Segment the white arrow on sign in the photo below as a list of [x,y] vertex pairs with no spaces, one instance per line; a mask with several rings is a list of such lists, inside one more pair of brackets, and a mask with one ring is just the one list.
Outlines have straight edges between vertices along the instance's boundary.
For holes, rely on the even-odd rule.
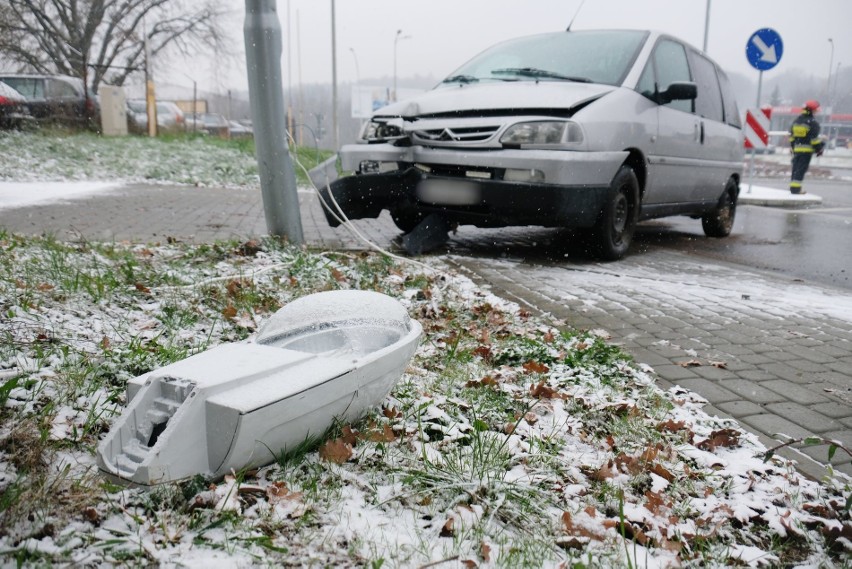
[[778,62],[775,44],[771,46],[767,46],[760,36],[754,35],[753,41],[762,54],[760,60],[771,63],[776,63]]

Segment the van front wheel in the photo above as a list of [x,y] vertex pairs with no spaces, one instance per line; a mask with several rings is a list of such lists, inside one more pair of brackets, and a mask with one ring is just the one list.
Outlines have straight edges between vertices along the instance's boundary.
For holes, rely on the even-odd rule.
[[594,236],[598,257],[604,260],[617,260],[623,257],[629,248],[638,220],[640,198],[639,197],[639,184],[634,171],[627,165],[621,167],[613,179],[597,224],[594,230]]
[[734,179],[730,179],[726,185],[725,190],[720,198],[716,208],[711,212],[702,216],[702,226],[706,236],[719,238],[728,236],[731,232],[734,222],[736,213],[738,190],[737,184]]

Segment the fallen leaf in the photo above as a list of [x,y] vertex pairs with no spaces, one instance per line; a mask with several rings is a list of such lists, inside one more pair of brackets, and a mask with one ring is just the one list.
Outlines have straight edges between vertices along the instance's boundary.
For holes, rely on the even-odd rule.
[[669,482],[673,482],[675,480],[675,476],[668,470],[660,464],[653,464],[649,470],[653,473]]
[[151,293],[150,289],[143,284],[141,283],[135,283],[135,289],[140,292],[147,294]]
[[530,425],[534,425],[538,422],[539,418],[538,415],[533,412],[527,412],[524,416],[524,420]]
[[392,407],[388,408],[389,407],[383,407],[382,412],[385,417],[389,419],[395,419],[400,417],[403,415],[396,408]]
[[336,439],[327,442],[320,448],[319,453],[320,458],[329,462],[340,464],[347,462],[353,455],[353,451],[352,446],[340,439]]
[[440,537],[454,537],[454,518],[449,518],[445,523],[442,528],[440,532]]
[[476,561],[469,559],[464,559],[466,560],[461,560],[461,564],[468,569],[474,569],[478,567],[478,563]]
[[486,361],[490,361],[493,355],[490,346],[485,345],[481,345],[473,351],[474,355],[478,356]]
[[480,548],[481,552],[481,556],[486,563],[490,562],[490,558],[491,548],[487,543],[483,541]]
[[557,391],[541,382],[541,383],[535,385],[530,387],[530,395],[535,398],[542,399],[547,399],[560,398],[560,394],[557,393]]
[[711,366],[721,369],[728,369],[727,364],[726,362],[722,361],[712,361],[712,360],[708,362]]
[[230,303],[226,308],[222,310],[222,314],[225,318],[230,320],[234,319],[237,315],[237,311],[235,307]]
[[40,291],[44,292],[49,291],[54,289],[54,285],[52,285],[48,283],[42,283],[38,285],[37,284],[37,289]]
[[83,518],[88,522],[94,525],[100,525],[101,516],[95,508],[90,506],[83,509]]
[[682,362],[678,362],[678,364],[682,367],[688,368],[689,367],[698,367],[704,365],[698,360],[694,359]]
[[656,426],[656,430],[660,432],[670,432],[675,433],[686,428],[686,425],[684,421],[675,421],[670,419],[666,421],[661,423]]
[[110,342],[108,338],[105,336],[103,336],[101,342],[100,340],[100,345],[103,351],[109,350],[110,346]]
[[553,343],[555,340],[555,335],[552,331],[548,330],[544,335],[543,340],[546,343]]
[[358,432],[352,429],[351,425],[346,425],[342,428],[340,440],[349,445],[353,447],[356,445],[357,440]]
[[549,369],[546,365],[536,362],[532,361],[528,361],[522,366],[525,371],[529,373],[548,373]]
[[464,385],[467,387],[495,387],[499,385],[499,382],[491,376],[486,376],[480,380],[470,380]]
[[397,438],[391,427],[386,424],[379,428],[371,428],[367,434],[367,439],[372,442],[394,442]]
[[727,447],[725,448],[735,447],[739,445],[740,432],[733,429],[721,429],[712,432],[708,438],[700,442],[696,445],[698,448],[712,452],[719,447]]
[[342,282],[340,283],[346,282],[346,278],[344,274],[339,270],[335,268],[331,268],[332,277],[338,282]]

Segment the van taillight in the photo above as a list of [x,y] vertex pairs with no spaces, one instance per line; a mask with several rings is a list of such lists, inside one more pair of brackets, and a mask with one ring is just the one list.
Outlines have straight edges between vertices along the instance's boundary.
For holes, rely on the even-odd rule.
[[12,104],[12,101],[6,97],[2,96],[0,96],[0,105],[3,105]]

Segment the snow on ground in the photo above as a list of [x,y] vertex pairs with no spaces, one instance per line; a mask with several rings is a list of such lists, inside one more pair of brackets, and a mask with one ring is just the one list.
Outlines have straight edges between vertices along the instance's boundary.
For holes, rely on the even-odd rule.
[[40,204],[53,203],[91,196],[97,194],[111,192],[121,188],[123,184],[106,182],[72,182],[68,181],[54,182],[0,182],[0,209],[6,209],[30,206]]

